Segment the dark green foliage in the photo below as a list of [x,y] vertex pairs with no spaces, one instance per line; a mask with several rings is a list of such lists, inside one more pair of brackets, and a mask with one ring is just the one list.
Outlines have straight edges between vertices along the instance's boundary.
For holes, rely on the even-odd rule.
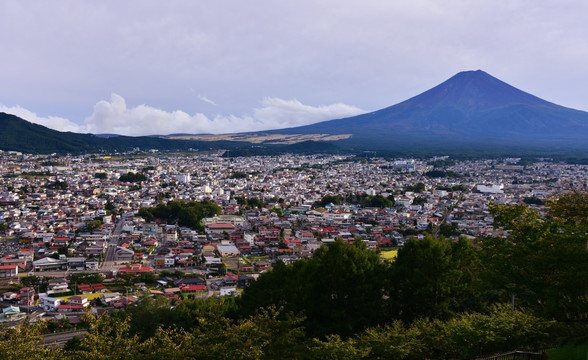
[[532,197],[526,197],[523,199],[524,203],[529,204],[540,205],[544,205],[545,201],[534,196]]
[[193,201],[189,202],[170,201],[166,204],[160,204],[155,207],[147,208],[141,208],[139,211],[139,216],[143,217],[146,221],[151,221],[157,218],[162,220],[169,224],[176,224],[194,229],[202,230],[203,226],[201,220],[206,217],[210,217],[221,213],[221,208],[216,204],[209,202],[197,202]]
[[254,197],[247,200],[247,205],[251,207],[252,208],[257,208],[261,209],[263,207],[263,203],[259,198],[255,197]]
[[475,271],[477,259],[476,251],[468,240],[462,239],[454,243],[442,238],[427,235],[423,240],[411,239],[399,250],[396,260],[392,265],[390,296],[392,300],[391,305],[394,312],[398,318],[409,321],[423,316],[433,318],[447,318],[450,314],[450,308],[466,299],[476,295],[472,285],[476,280]]
[[456,178],[461,178],[462,176],[461,175],[457,173],[452,171],[436,170],[427,171],[424,175],[431,178],[443,178],[447,177]]
[[104,279],[103,275],[99,273],[90,273],[83,272],[79,273],[72,273],[70,276],[70,283],[74,285],[102,283]]
[[383,290],[381,284],[387,264],[380,262],[378,255],[365,247],[363,242],[357,241],[352,245],[345,244],[342,240],[336,240],[334,244],[319,249],[311,260],[302,260],[287,266],[279,262],[270,272],[266,273],[244,290],[239,307],[248,315],[260,307],[272,305],[283,306],[285,311],[295,313],[304,312],[307,318],[304,324],[311,335],[322,336],[334,333],[346,336],[372,325],[377,324],[381,319],[383,308]]
[[230,178],[237,179],[242,179],[247,178],[247,174],[242,172],[233,172],[230,177]]
[[98,179],[105,179],[107,178],[107,174],[102,172],[98,172],[94,174],[94,177]]
[[421,193],[421,192],[425,191],[425,187],[424,183],[420,182],[414,185],[405,187],[404,191],[407,192]]
[[436,168],[443,168],[455,165],[456,164],[456,160],[452,159],[445,159],[441,160],[436,160],[428,161],[427,164],[428,165],[434,166]]
[[67,189],[68,183],[65,181],[56,180],[56,181],[50,183],[45,186],[50,189],[62,190]]
[[422,197],[418,196],[414,198],[412,202],[413,205],[422,205],[422,204],[427,202],[427,198],[426,197]]
[[[392,196],[387,198],[380,195],[371,196],[364,193],[358,193],[356,194],[347,194],[345,197],[344,202],[351,204],[355,204],[364,207],[389,208],[394,206],[394,200]],[[339,195],[335,196],[335,200],[339,201]]]
[[325,195],[319,202],[315,204],[315,205],[319,207],[323,207],[331,203],[335,205],[342,205],[343,203],[343,197],[340,195]]
[[365,202],[363,205],[367,207],[388,208],[393,207],[394,205],[394,201],[388,198],[384,197],[380,195],[376,195],[374,196],[370,196],[366,197]]
[[85,229],[82,230],[85,230],[87,232],[91,232],[99,228],[103,225],[102,221],[98,219],[94,220],[92,220],[86,221],[85,225]]
[[38,286],[41,282],[39,277],[34,275],[30,276],[27,276],[20,278],[20,281],[23,286],[28,287],[34,287]]
[[490,208],[497,223],[510,231],[510,236],[506,239],[484,239],[483,244],[483,261],[487,270],[483,274],[489,286],[503,292],[505,300],[514,294],[516,303],[533,309],[539,314],[563,321],[586,321],[588,317],[588,302],[585,297],[588,290],[588,253],[585,248],[588,243],[587,221],[585,215],[586,207],[586,194],[575,193],[562,196],[559,201],[548,204],[552,218],[545,218],[524,204],[512,206],[494,205]]
[[454,222],[453,222],[449,224],[445,223],[441,224],[439,228],[439,234],[443,236],[448,237],[460,235],[460,231],[458,225],[458,223]]
[[145,181],[148,179],[147,178],[144,174],[140,173],[129,172],[125,174],[124,174],[119,177],[119,181],[126,182],[140,182]]

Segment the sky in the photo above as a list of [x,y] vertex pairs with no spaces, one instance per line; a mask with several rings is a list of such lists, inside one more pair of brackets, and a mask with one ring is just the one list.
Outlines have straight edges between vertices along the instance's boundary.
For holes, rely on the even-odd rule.
[[0,0],[0,110],[57,130],[101,134],[141,135],[183,133],[229,133],[293,127],[370,112],[396,104],[441,83],[460,71],[481,69],[513,86],[560,105],[588,111],[588,1],[582,0],[442,0],[361,0],[248,0],[199,1],[195,0],[92,1],[88,0]]

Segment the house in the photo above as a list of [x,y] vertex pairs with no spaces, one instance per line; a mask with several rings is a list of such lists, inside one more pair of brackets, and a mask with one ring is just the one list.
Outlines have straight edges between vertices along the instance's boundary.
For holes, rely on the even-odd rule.
[[154,259],[154,266],[157,268],[161,268],[165,267],[165,256],[159,256]]
[[14,292],[5,292],[2,297],[3,301],[16,301],[18,298],[18,294]]
[[67,303],[70,305],[86,307],[90,305],[87,297],[79,296],[72,296],[68,298]]
[[67,260],[59,260],[48,257],[44,257],[46,258],[43,258],[33,262],[34,270],[37,271],[45,271],[58,270],[62,270],[67,267]]
[[79,312],[84,311],[84,306],[80,305],[65,304],[61,304],[60,306],[59,304],[57,311],[60,312]]
[[221,257],[235,257],[240,255],[239,249],[236,246],[232,245],[217,245],[217,250]]
[[220,296],[225,296],[232,295],[236,290],[236,286],[225,286],[220,288]]
[[0,322],[7,322],[18,321],[24,319],[26,316],[26,314],[20,311],[20,308],[16,306],[9,306],[3,309],[2,308],[2,313],[0,315]]
[[93,270],[97,271],[99,268],[99,259],[95,258],[90,258],[85,261],[85,266],[87,270]]
[[18,275],[18,265],[3,265],[1,266],[0,267],[0,278],[4,278],[15,277]]
[[35,291],[33,287],[24,287],[20,289],[20,298],[19,303],[22,304],[26,304],[30,305],[34,304],[36,295]]
[[107,306],[121,299],[122,298],[121,294],[117,292],[112,292],[114,293],[105,293],[101,295],[100,296],[100,300],[102,304]]
[[202,292],[207,291],[207,289],[206,285],[182,285],[180,288],[181,292],[183,293],[187,293]]
[[50,279],[48,282],[48,289],[47,293],[50,294],[67,292],[69,291],[67,279],[66,281],[64,278],[58,278],[56,279]]
[[48,297],[42,297],[40,298],[41,302],[40,306],[42,307],[44,311],[48,311],[52,312],[57,311],[60,305],[62,304],[63,300],[58,298]]
[[129,266],[120,268],[119,271],[120,274],[131,273],[133,273],[154,272],[154,268],[149,266],[142,266],[142,264],[132,264]]
[[246,274],[241,274],[243,275],[239,275],[237,285],[240,287],[244,287],[249,286],[252,280],[253,280],[253,276]]
[[221,234],[225,232],[229,234],[235,231],[236,230],[236,226],[232,224],[228,223],[213,223],[206,226],[205,229],[206,234]]
[[116,250],[116,259],[119,263],[123,263],[133,261],[134,251],[123,247],[118,246]]
[[67,261],[69,269],[76,270],[84,270],[85,268],[85,263],[86,259],[83,257],[72,257],[67,259]]

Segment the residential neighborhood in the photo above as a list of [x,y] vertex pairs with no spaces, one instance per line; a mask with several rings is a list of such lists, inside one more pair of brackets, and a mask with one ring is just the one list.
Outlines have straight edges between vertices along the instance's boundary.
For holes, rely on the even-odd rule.
[[[179,300],[192,297],[237,296],[248,284],[279,260],[287,264],[312,256],[313,252],[341,237],[346,242],[363,241],[369,248],[382,254],[393,252],[411,237],[423,238],[429,232],[450,238],[494,236],[507,236],[503,230],[494,228],[488,204],[527,204],[541,210],[544,202],[563,193],[587,190],[588,166],[562,163],[547,158],[529,162],[517,158],[457,161],[444,156],[427,159],[388,159],[375,156],[327,155],[290,155],[229,158],[223,151],[211,153],[160,154],[152,152],[115,156],[86,155],[82,156],[32,155],[0,151],[0,289],[2,313],[0,322],[15,324],[26,318],[53,319],[66,318],[73,324],[87,311],[100,312],[125,307],[146,295],[167,297]],[[163,204],[188,203],[193,201],[212,203],[219,209],[218,213],[201,219],[198,226],[188,227],[159,218],[146,219],[145,210]]]

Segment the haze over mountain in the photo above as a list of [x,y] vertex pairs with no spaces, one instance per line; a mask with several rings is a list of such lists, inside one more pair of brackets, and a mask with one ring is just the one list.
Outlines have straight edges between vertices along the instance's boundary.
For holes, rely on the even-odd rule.
[[377,111],[348,118],[327,121],[307,126],[264,132],[270,134],[352,134],[351,138],[339,142],[359,148],[396,148],[400,146],[439,146],[446,148],[459,143],[486,147],[490,147],[494,144],[527,145],[537,148],[564,147],[569,146],[580,149],[587,149],[588,135],[588,112],[576,110],[554,104],[522,91],[480,70],[461,72],[435,87],[403,102]]
[[[273,151],[302,151],[306,148],[313,151],[359,150],[398,151],[412,153],[458,152],[466,150],[500,152],[500,153],[534,151],[546,152],[573,151],[588,153],[588,112],[576,110],[554,104],[517,89],[480,70],[461,72],[435,87],[403,102],[377,111],[347,118],[327,121],[305,126],[278,130],[227,135],[189,135],[158,137],[140,137],[114,136],[104,138],[89,134],[63,133],[30,123],[11,115],[0,114],[0,149],[30,152],[60,152],[125,151],[135,147],[174,150],[184,150],[190,148],[208,148],[247,149],[264,147]],[[303,141],[303,145],[292,146]]]

